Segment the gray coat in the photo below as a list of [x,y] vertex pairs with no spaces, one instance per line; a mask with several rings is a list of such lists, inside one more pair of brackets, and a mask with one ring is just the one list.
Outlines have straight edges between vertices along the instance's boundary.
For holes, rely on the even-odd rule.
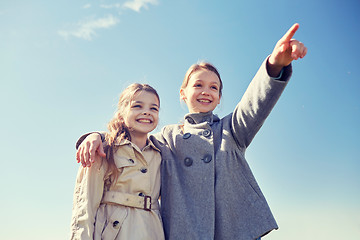
[[281,79],[277,80],[268,76],[265,61],[250,84],[242,99],[235,108],[234,112],[220,119],[211,112],[190,114],[185,115],[183,131],[181,125],[166,125],[159,134],[155,135],[154,143],[161,151],[162,156],[161,177],[161,212],[163,220],[166,239],[190,239],[194,240],[227,239],[235,239],[246,240],[255,239],[278,227],[267,203],[253,175],[245,158],[245,151],[271,111],[283,91],[292,72],[291,65],[284,69]]

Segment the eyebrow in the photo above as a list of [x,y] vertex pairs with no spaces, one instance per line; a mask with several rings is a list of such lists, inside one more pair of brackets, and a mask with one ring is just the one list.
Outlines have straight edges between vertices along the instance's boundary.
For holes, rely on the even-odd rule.
[[[142,104],[145,102],[142,101],[133,101],[132,104],[140,104],[138,103]],[[153,106],[159,107],[157,104],[153,103],[150,105]]]
[[[215,81],[209,83],[212,84],[220,85],[221,84]],[[199,81],[203,82],[205,81],[201,79],[197,79],[196,78],[195,83]]]
[[150,104],[153,106],[160,107],[156,104]]

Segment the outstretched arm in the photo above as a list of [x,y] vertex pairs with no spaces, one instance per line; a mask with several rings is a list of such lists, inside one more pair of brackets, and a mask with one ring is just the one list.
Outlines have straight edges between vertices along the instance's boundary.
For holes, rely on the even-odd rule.
[[305,57],[306,53],[307,53],[307,49],[304,44],[297,40],[293,39],[294,34],[299,29],[299,23],[295,23],[287,32],[277,43],[273,51],[268,60],[268,64],[267,68],[268,72],[271,77],[278,77],[283,67],[287,66],[294,60]]
[[[272,53],[262,65],[247,89],[241,100],[235,109],[232,120],[232,125],[233,135],[236,139],[240,147],[246,149],[249,145],[258,131],[261,127],[275,105],[281,95],[287,84],[292,72],[291,62],[305,56],[307,52],[307,50],[303,43],[302,43],[292,38],[299,27],[299,24],[294,24],[287,32],[277,43]],[[282,70],[281,78],[279,76]]]
[[78,163],[81,162],[82,166],[85,167],[90,167],[91,163],[95,162],[96,158],[99,157],[105,157],[106,155],[104,152],[104,150],[101,137],[99,133],[90,133],[79,146],[77,150],[76,157]]

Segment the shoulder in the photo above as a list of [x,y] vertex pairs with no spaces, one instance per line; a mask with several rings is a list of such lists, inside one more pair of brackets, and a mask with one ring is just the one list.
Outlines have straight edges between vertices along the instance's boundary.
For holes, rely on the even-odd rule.
[[161,131],[161,133],[162,137],[167,138],[177,134],[181,133],[182,129],[182,125],[178,124],[171,124],[173,125],[168,125],[163,127]]
[[167,125],[162,128],[160,132],[157,133],[150,136],[150,140],[158,147],[168,143],[172,141],[172,139],[182,132],[182,130],[181,125],[177,124],[173,124],[171,125]]
[[104,173],[106,170],[108,166],[108,162],[107,162],[106,158],[99,157],[99,158],[95,160],[95,161],[90,168],[92,168],[94,172],[100,172]]
[[[216,120],[214,117],[214,121],[213,125],[217,126],[221,126],[224,127],[228,124],[231,123],[232,118],[234,114],[233,113],[235,112],[231,112],[226,115],[220,118],[218,116]],[[234,111],[237,109],[235,107],[235,110]]]
[[100,176],[101,179],[104,174],[105,174],[107,167],[107,163],[106,159],[99,158],[93,163],[92,163],[91,167],[86,167],[80,166],[77,175],[77,183],[80,183],[84,181],[86,181],[85,182],[89,180],[85,180],[87,179],[96,179]]

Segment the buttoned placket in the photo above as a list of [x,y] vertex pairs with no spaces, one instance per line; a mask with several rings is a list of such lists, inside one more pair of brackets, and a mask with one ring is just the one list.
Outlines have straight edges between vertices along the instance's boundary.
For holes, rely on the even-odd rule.
[[[188,117],[184,125],[184,132],[183,137],[184,141],[186,141],[190,139],[192,135],[197,135],[201,136],[204,141],[212,142],[213,133],[210,124],[212,123],[212,119],[211,116],[206,116],[201,118],[202,121],[198,123],[192,118]],[[207,164],[211,162],[213,160],[213,156],[214,152],[209,152],[200,157],[203,163]],[[184,163],[183,164],[187,167],[191,167],[193,163],[194,159],[190,156],[188,156],[183,159]]]
[[[149,166],[150,162],[149,161],[148,163],[143,154],[146,150],[147,151],[150,146],[148,145],[146,145],[141,151],[134,143],[133,145],[134,155],[136,154],[142,164],[143,165],[138,168],[139,173],[143,175],[143,178],[145,178],[148,180],[144,182],[144,192],[140,192],[138,195],[144,197],[151,194],[150,179],[151,174],[148,171]],[[137,154],[135,152],[136,150]]]
[[146,145],[142,150],[136,145],[133,143],[129,141],[128,143],[128,147],[132,149],[129,153],[129,161],[132,162],[137,162],[139,163],[134,166],[136,167],[138,172],[143,175],[142,177],[147,179],[148,180],[144,181],[143,188],[144,191],[138,193],[138,196],[144,196],[150,195],[152,191],[150,178],[151,174],[148,173],[149,164],[146,160],[143,153],[151,148],[150,144]]

